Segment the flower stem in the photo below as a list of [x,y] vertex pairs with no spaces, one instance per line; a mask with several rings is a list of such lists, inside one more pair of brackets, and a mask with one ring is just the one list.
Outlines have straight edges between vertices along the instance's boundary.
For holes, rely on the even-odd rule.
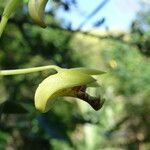
[[53,65],[49,65],[49,66],[35,67],[31,68],[21,69],[7,70],[0,70],[0,76],[14,75],[23,74],[31,73],[36,72],[47,70],[51,69],[58,72],[60,69],[61,71],[61,68],[57,66]]

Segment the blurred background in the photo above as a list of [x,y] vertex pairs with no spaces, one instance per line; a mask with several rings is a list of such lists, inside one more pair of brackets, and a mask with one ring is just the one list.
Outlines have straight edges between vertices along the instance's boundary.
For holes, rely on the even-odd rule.
[[[32,149],[39,150],[101,150],[150,150],[150,66],[150,0],[96,0],[92,1],[88,0],[49,0],[46,9],[46,14],[45,19],[48,25],[47,29],[42,29],[33,23],[28,14],[27,4],[28,0],[22,0],[17,9],[10,19],[3,35],[0,41],[0,69],[8,69],[23,68],[54,64],[64,68],[81,67],[88,67],[107,71],[107,74],[100,76],[99,81],[102,87],[96,90],[105,97],[106,101],[102,109],[98,111],[94,111],[87,103],[71,98],[60,98],[51,110],[44,114],[39,113],[34,106],[34,94],[37,87],[40,82],[50,74],[47,71],[25,75],[9,76],[0,78],[0,114],[1,118],[0,127],[0,150],[28,150]],[[7,1],[0,0],[0,14],[2,14],[5,5]],[[91,94],[95,93],[95,90],[91,89]]]

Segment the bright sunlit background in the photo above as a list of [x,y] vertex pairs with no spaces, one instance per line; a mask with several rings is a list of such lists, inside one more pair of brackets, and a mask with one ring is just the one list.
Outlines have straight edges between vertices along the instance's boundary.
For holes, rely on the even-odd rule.
[[105,18],[106,21],[104,23],[100,28],[101,29],[110,28],[108,29],[115,30],[119,30],[128,31],[130,27],[132,22],[135,18],[137,14],[137,13],[141,8],[140,3],[142,3],[138,0],[93,0],[95,1],[87,0],[78,0],[76,1],[78,5],[79,6],[73,6],[72,5],[71,10],[68,14],[66,11],[65,13],[63,8],[60,8],[58,12],[57,11],[57,16],[61,18],[64,18],[70,21],[73,29],[78,29],[78,28],[88,15],[100,5],[102,5],[101,9],[97,11],[97,12],[93,17],[89,19],[83,28],[84,29],[90,29],[92,28],[92,24],[101,19],[101,18]]

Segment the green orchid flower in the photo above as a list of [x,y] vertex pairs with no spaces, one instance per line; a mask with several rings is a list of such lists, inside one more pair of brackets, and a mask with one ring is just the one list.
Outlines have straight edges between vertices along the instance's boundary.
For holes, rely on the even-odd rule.
[[99,75],[103,73],[105,73],[104,72],[97,70],[82,68],[76,68],[74,69],[64,69],[60,71],[56,74],[52,75],[48,77],[44,80],[42,82],[38,87],[35,93],[35,107],[42,112],[47,112],[52,106],[55,101],[54,97],[60,97],[64,96],[75,97],[83,100],[89,103],[95,110],[99,110],[102,106],[104,102],[104,101],[99,98],[101,97],[96,98],[91,96],[86,93],[86,88],[89,86],[91,86],[91,83],[96,83],[96,79],[92,76],[95,75]]
[[104,73],[106,73],[105,72],[97,70],[84,68],[78,68],[66,69],[51,65],[52,66],[47,66],[31,68],[26,69],[8,70],[1,70],[0,72],[0,76],[9,75],[13,75],[30,73],[39,71],[48,70],[48,69],[53,70],[57,73],[51,75],[45,79],[41,82],[36,90],[34,100],[36,109],[37,109],[42,112],[47,112],[53,105],[56,100],[54,99],[57,97],[67,97],[65,96],[78,98],[90,104],[95,110],[99,110],[102,106],[104,102],[104,100],[99,97],[93,97],[89,95],[86,91],[87,87],[94,86],[99,86],[95,77]]

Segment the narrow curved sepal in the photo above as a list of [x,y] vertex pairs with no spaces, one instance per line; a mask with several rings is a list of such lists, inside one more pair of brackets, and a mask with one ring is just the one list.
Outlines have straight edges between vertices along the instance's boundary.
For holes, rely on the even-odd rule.
[[35,23],[36,23],[40,26],[44,28],[46,27],[46,25],[44,21],[44,13],[45,7],[48,1],[49,0],[29,0],[28,6],[29,14]]
[[106,72],[99,70],[86,68],[82,67],[84,68],[80,67],[81,68],[73,68],[69,70],[75,71],[78,72],[76,71],[90,75],[98,75],[106,73]]
[[43,81],[42,82],[38,87],[35,94],[35,107],[42,112],[46,112],[50,109],[52,104],[53,104],[54,100],[53,98],[55,97],[62,96],[70,96],[75,97],[76,95],[69,90],[70,88],[82,85],[86,85],[90,83],[95,81],[95,79],[89,75],[82,73],[78,71],[73,70],[73,71],[70,69],[65,69],[65,70],[61,72],[54,75],[48,77]]

